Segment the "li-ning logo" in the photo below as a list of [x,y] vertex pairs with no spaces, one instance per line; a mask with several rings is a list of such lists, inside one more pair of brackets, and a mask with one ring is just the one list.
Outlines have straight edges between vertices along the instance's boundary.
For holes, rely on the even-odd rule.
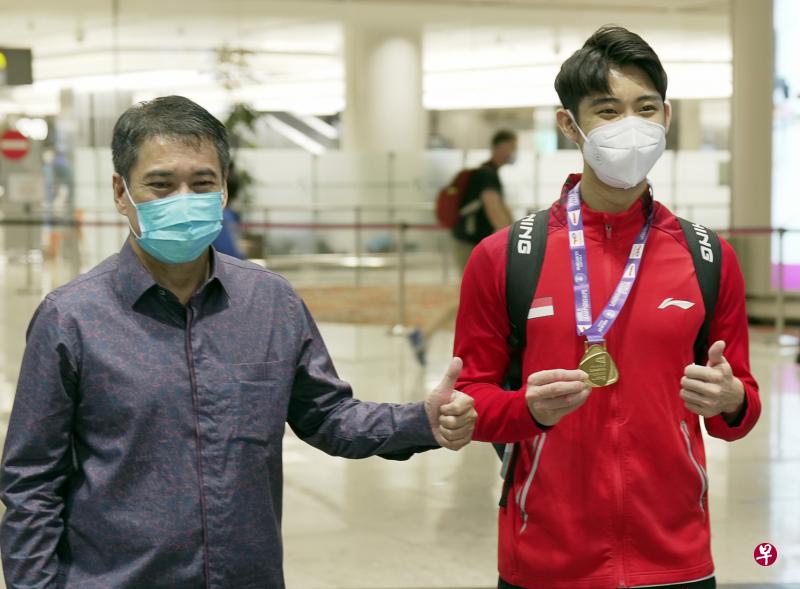
[[692,226],[699,239],[702,258],[706,261],[712,263],[714,262],[714,256],[712,248],[711,250],[710,237],[708,231],[705,227],[692,222]]
[[531,253],[532,247],[533,223],[536,216],[537,215],[533,214],[521,220],[520,225],[520,231],[517,243],[517,249],[519,254],[527,255]]

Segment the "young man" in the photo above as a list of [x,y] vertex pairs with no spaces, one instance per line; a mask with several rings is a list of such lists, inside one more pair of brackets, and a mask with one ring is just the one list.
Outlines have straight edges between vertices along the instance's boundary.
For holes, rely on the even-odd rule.
[[457,450],[469,441],[474,422],[472,400],[451,390],[461,364],[455,359],[444,381],[424,402],[405,405],[366,403],[354,399],[349,385],[338,378],[324,343],[305,305],[285,280],[259,266],[217,253],[209,247],[220,231],[230,153],[226,128],[203,108],[185,98],[172,96],[131,107],[116,122],[112,142],[114,202],[131,227],[131,235],[119,253],[46,297],[31,322],[3,457],[0,495],[6,507],[0,538],[7,589],[258,589],[283,587],[281,530],[282,490],[282,440],[286,421],[302,440],[330,454],[356,459],[373,455],[404,459],[417,449],[444,446]]
[[[513,164],[516,158],[518,143],[516,133],[508,130],[498,130],[491,139],[491,158],[471,173],[464,194],[462,205],[463,214],[458,224],[452,231],[454,255],[459,272],[463,272],[474,247],[485,238],[512,224],[512,214],[504,200],[503,189],[499,171],[504,165]],[[421,365],[425,365],[427,360],[427,348],[432,337],[439,331],[453,324],[458,308],[458,300],[451,304],[423,327],[413,330],[408,336],[417,360]]]
[[603,27],[563,64],[554,84],[563,106],[556,116],[560,131],[583,149],[584,173],[568,177],[560,199],[550,208],[545,254],[526,329],[527,343],[522,356],[522,388],[511,393],[500,388],[510,361],[510,321],[506,306],[507,230],[484,240],[474,251],[463,280],[454,350],[465,361],[458,387],[474,397],[479,416],[474,439],[517,445],[510,490],[500,513],[499,563],[500,587],[535,589],[611,589],[648,586],[714,587],[714,567],[711,554],[704,450],[700,417],[710,435],[729,441],[743,437],[756,424],[760,411],[757,385],[750,372],[743,279],[732,247],[722,241],[719,293],[707,343],[707,365],[693,365],[693,347],[706,313],[689,246],[676,217],[655,199],[646,175],[663,151],[671,112],[666,99],[667,77],[655,52],[638,36],[620,27]]

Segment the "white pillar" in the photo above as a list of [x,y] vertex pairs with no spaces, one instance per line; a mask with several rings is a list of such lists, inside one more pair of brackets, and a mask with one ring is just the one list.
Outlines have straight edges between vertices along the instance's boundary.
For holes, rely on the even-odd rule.
[[683,150],[699,150],[702,146],[702,125],[700,105],[700,100],[681,100],[678,104],[679,110],[677,119],[678,127],[678,149]]
[[346,106],[342,138],[344,150],[364,152],[417,152],[424,149],[427,123],[422,101],[422,43],[420,27],[412,25],[393,27],[388,23],[352,21],[346,25],[345,55],[346,79]]
[[[731,129],[731,219],[733,227],[769,227],[771,223],[771,202],[774,60],[773,1],[731,0],[731,11],[733,55],[733,87]],[[765,236],[735,239],[749,295],[764,295],[770,293],[770,238]]]

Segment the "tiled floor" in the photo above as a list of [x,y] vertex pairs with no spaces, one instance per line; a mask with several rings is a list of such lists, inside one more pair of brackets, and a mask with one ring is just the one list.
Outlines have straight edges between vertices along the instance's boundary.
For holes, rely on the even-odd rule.
[[[326,456],[287,434],[285,452],[285,507],[286,575],[289,589],[331,589],[490,588],[496,581],[496,504],[499,488],[498,461],[489,447],[476,444],[459,453],[437,451],[421,455],[404,464],[373,459],[353,462]],[[736,589],[775,587],[800,582],[800,369],[793,363],[792,352],[758,340],[751,349],[754,368],[762,386],[764,407],[761,423],[747,439],[731,444],[708,439],[712,525],[719,582],[736,584]],[[384,328],[326,324],[321,327],[341,374],[352,382],[357,393],[363,399],[400,402],[420,399],[439,378],[449,356],[451,334],[443,334],[434,341],[429,370],[418,369],[404,339],[390,336]],[[23,347],[25,327],[42,293],[23,294],[24,276],[21,269],[0,260],[0,427],[4,432]],[[776,566],[762,569],[752,558],[755,545],[767,540],[781,551]],[[36,274],[35,283],[49,289],[61,279],[57,274]]]

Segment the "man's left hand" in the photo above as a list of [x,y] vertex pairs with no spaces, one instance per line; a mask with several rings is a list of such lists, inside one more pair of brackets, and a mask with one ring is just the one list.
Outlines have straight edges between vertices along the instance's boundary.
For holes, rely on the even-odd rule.
[[697,415],[708,418],[721,414],[728,421],[735,419],[742,407],[745,399],[744,387],[741,381],[733,375],[732,370],[724,355],[725,341],[716,341],[709,350],[708,366],[689,365],[685,370],[685,375],[680,382],[682,387],[680,394],[688,410]]
[[430,425],[436,442],[443,447],[453,450],[458,450],[466,445],[471,441],[477,416],[472,397],[455,390],[454,387],[462,367],[462,360],[454,357],[442,381],[429,395],[425,402],[425,407]]

